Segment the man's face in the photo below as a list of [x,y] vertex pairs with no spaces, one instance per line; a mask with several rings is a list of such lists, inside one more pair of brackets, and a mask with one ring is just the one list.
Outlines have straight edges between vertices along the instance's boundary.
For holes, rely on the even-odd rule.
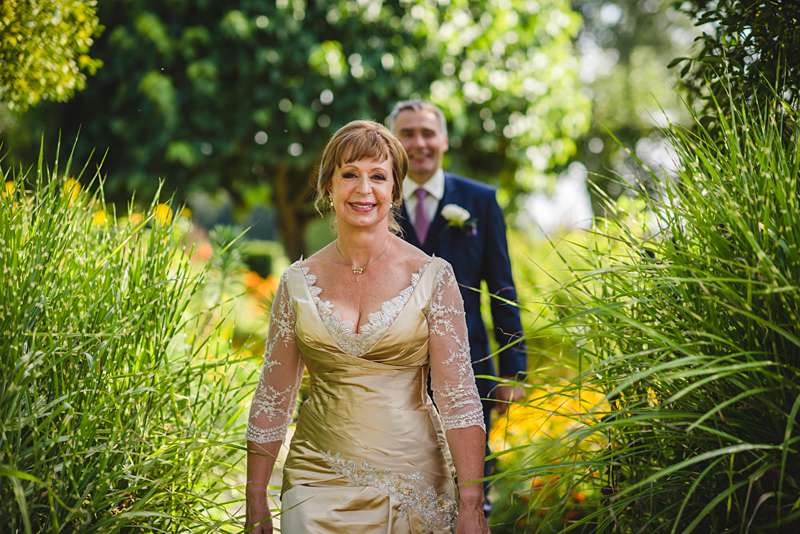
[[438,118],[433,111],[425,110],[405,110],[398,114],[394,123],[394,132],[404,146],[409,158],[409,167],[408,174],[411,179],[421,184],[427,181],[441,166],[442,158],[448,147],[448,139],[446,135],[441,129]]

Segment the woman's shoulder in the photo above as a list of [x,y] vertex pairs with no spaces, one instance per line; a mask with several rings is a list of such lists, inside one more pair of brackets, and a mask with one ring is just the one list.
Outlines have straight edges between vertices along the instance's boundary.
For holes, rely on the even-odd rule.
[[333,241],[312,254],[308,257],[302,257],[294,262],[287,268],[287,272],[292,270],[297,271],[308,271],[310,267],[313,271],[313,267],[325,262],[330,254],[330,250],[333,245]]
[[395,242],[396,250],[395,263],[403,265],[405,269],[411,272],[418,272],[427,266],[438,258],[430,256],[420,249],[399,237],[395,237]]
[[453,272],[451,264],[446,260],[440,257],[433,255],[429,255],[422,250],[398,237],[399,257],[400,262],[407,266],[411,272],[419,272],[429,267],[434,271],[438,272],[443,270]]

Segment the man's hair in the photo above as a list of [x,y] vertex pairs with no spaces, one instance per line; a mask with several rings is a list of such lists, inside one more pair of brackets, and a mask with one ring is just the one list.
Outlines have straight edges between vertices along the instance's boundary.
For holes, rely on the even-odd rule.
[[448,133],[446,121],[443,113],[439,107],[427,101],[415,99],[411,100],[401,101],[396,104],[386,119],[387,126],[393,133],[397,116],[404,111],[429,111],[434,113],[438,119],[441,131],[446,137]]

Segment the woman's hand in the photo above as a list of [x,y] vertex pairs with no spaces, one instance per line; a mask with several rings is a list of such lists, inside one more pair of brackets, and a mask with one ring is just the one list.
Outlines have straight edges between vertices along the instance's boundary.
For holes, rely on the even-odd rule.
[[472,486],[471,488],[461,489],[462,494],[459,504],[459,508],[457,517],[456,534],[486,534],[490,533],[483,509],[483,492],[481,486]]
[[273,534],[271,514],[267,500],[266,492],[262,489],[261,491],[252,493],[249,490],[246,497],[246,521],[245,534]]

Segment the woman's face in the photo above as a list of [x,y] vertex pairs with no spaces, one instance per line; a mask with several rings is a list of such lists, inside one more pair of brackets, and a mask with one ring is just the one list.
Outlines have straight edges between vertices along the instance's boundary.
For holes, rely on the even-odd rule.
[[336,216],[338,222],[357,227],[368,227],[387,220],[392,206],[393,179],[392,174],[392,161],[388,159],[381,161],[368,159],[349,162],[335,169],[331,183],[331,196]]

